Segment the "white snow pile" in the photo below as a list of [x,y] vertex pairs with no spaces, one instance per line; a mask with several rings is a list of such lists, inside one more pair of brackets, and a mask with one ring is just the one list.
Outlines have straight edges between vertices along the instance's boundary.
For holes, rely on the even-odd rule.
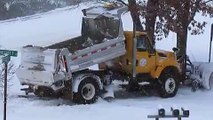
[[[170,107],[175,106],[179,108],[184,106],[190,110],[190,117],[185,120],[212,120],[213,110],[213,91],[200,90],[195,93],[191,92],[191,88],[183,87],[179,89],[176,97],[167,99],[163,99],[156,96],[127,95],[127,93],[123,93],[125,97],[120,96],[120,97],[111,102],[107,102],[99,98],[97,103],[90,105],[74,105],[69,101],[58,99],[49,100],[33,98],[25,99],[27,98],[19,98],[16,96],[23,94],[20,90],[21,87],[15,75],[12,81],[13,86],[10,87],[8,93],[9,94],[7,114],[8,120],[69,120],[67,119],[85,120],[148,120],[147,115],[153,114],[157,114],[158,106],[163,106],[171,115]],[[45,46],[74,37],[79,36],[81,31],[81,19],[82,15],[81,10],[91,5],[83,4],[74,8],[70,7],[58,9],[46,13],[4,21],[0,21],[0,45],[5,49],[21,50],[19,49],[25,45],[34,45]],[[205,18],[207,24],[205,33],[198,36],[188,36],[188,53],[193,60],[194,61],[208,61],[208,54],[210,30],[210,25],[213,19]],[[171,50],[175,45],[176,36],[173,32],[169,37],[164,40],[157,42],[157,48],[162,49]],[[128,12],[122,16],[124,27],[127,30],[132,30],[132,23]],[[1,96],[0,99],[0,120],[3,116],[3,101]],[[17,66],[19,66],[20,52],[16,58],[12,58],[12,62]],[[198,15],[197,15],[197,19],[205,19]]]

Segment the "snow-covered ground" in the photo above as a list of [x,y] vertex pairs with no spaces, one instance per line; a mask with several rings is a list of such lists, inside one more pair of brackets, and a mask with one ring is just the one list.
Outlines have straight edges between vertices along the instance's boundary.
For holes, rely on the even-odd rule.
[[[134,96],[130,95],[128,98],[120,96],[120,97],[111,102],[107,102],[99,98],[97,103],[90,105],[74,105],[68,101],[59,99],[53,100],[46,100],[32,99],[18,98],[16,95],[23,94],[20,90],[21,87],[17,78],[15,76],[12,81],[13,85],[9,90],[8,110],[8,120],[65,120],[69,119],[84,120],[131,120],[146,120],[148,114],[156,114],[158,106],[163,106],[169,111],[171,106],[184,107],[189,108],[191,113],[189,120],[212,120],[213,110],[213,91],[200,90],[195,93],[191,92],[190,88],[184,87],[179,89],[177,96],[173,98],[165,99],[153,96],[152,97],[138,96]],[[22,46],[31,44],[34,45],[45,46],[80,35],[81,23],[81,9],[91,6],[91,4],[84,5],[74,8],[69,7],[55,10],[47,13],[35,15],[27,17],[4,21],[0,21],[0,44],[2,48],[9,49],[19,50]],[[193,61],[208,61],[208,51],[210,31],[210,25],[213,20],[209,18],[204,18],[198,15],[197,16],[198,19],[205,19],[208,23],[204,34],[197,36],[188,36],[188,53]],[[157,48],[170,50],[175,46],[176,34],[170,34],[170,36],[164,40],[157,42]],[[127,13],[123,15],[124,28],[127,30],[132,30],[132,23],[129,14]],[[3,102],[0,96],[0,117],[3,117]],[[17,58],[12,59],[16,66],[19,66],[20,53]]]

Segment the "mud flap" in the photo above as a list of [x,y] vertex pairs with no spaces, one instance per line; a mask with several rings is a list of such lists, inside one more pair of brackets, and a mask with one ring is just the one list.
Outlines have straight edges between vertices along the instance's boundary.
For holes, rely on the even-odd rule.
[[104,86],[104,89],[106,91],[102,94],[102,98],[108,101],[112,101],[115,97],[114,96],[114,89],[112,84],[110,85]]

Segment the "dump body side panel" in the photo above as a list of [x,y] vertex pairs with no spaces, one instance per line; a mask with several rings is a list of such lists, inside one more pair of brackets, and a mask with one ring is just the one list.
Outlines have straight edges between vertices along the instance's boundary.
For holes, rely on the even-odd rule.
[[125,48],[124,38],[123,37],[113,40],[107,41],[103,43],[99,44],[93,46],[76,52],[69,57],[71,57],[70,66],[71,71],[73,71],[73,72],[81,70],[93,65],[108,61],[112,59],[114,59],[125,54],[126,51]]

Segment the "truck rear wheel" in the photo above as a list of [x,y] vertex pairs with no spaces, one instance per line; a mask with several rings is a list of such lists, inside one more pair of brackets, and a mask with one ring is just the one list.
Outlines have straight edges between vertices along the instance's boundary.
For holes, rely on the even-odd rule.
[[179,85],[178,80],[178,76],[177,76],[178,74],[176,70],[170,69],[168,69],[164,71],[161,75],[159,79],[159,87],[158,85],[159,95],[163,98],[165,98],[174,97],[177,93]]
[[95,79],[91,78],[86,78],[85,80],[81,81],[81,82],[78,88],[78,92],[76,93],[74,93],[74,97],[73,99],[75,103],[82,104],[90,104],[96,102],[98,98],[98,94],[100,90],[99,86]]

